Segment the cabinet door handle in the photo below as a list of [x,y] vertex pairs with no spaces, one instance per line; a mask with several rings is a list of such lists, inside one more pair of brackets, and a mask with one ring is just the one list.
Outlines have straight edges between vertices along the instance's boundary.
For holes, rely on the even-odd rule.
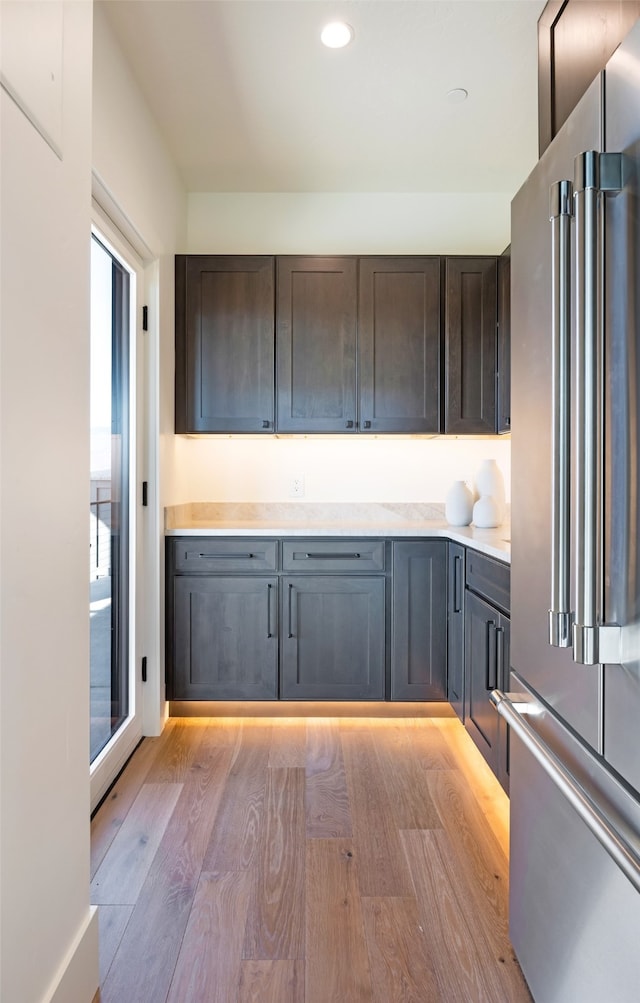
[[347,420],[346,423],[346,428],[348,429],[352,429],[354,426],[354,421],[352,420]]
[[294,636],[292,630],[292,601],[293,585],[289,583],[288,588],[288,638],[292,638]]
[[365,420],[363,423],[363,428],[368,429],[372,428],[372,422],[369,420]]
[[266,429],[270,428],[271,422],[268,420],[263,420],[262,423],[262,429]]
[[271,624],[271,599],[273,586],[269,582],[267,585],[267,638],[272,638],[273,636]]
[[496,668],[494,684],[491,689],[505,686],[506,682],[504,678],[505,667],[504,662],[504,629],[499,626],[496,630]]
[[460,613],[462,610],[462,595],[461,584],[462,580],[461,571],[462,560],[457,554],[454,558],[453,575],[454,578],[453,585],[454,613]]
[[496,625],[493,620],[489,620],[486,625],[487,629],[486,660],[486,690],[492,690],[496,688],[496,683],[495,679],[496,673]]
[[458,557],[454,555],[453,566],[453,584],[452,588],[453,600],[453,612],[455,613],[460,612],[458,605],[458,589],[457,585],[458,573],[457,569],[458,567]]

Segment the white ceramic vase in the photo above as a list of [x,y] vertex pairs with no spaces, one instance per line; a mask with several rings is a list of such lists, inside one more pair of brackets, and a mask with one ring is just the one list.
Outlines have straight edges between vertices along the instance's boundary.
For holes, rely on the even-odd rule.
[[475,484],[476,494],[478,499],[485,495],[492,497],[498,506],[499,520],[495,525],[500,525],[504,519],[506,511],[504,479],[501,471],[495,459],[486,459],[481,462],[475,477]]
[[445,502],[445,516],[448,523],[453,526],[466,526],[470,524],[473,512],[473,494],[462,479],[454,482],[447,494]]
[[478,501],[474,504],[473,511],[473,522],[477,528],[493,528],[498,527],[501,523],[501,515],[498,504],[495,498],[487,494],[482,494]]

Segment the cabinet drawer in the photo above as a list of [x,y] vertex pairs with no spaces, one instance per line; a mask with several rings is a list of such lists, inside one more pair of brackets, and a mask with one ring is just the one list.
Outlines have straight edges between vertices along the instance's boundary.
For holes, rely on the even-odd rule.
[[352,539],[336,541],[313,541],[307,540],[287,541],[283,542],[283,570],[300,573],[311,572],[367,572],[384,570],[384,541],[356,540]]
[[209,538],[198,538],[178,539],[173,542],[174,567],[177,572],[216,574],[214,573],[243,572],[252,573],[277,570],[277,541],[240,538],[236,539]]
[[510,611],[510,569],[509,565],[468,548],[466,558],[466,586],[484,597],[506,612]]

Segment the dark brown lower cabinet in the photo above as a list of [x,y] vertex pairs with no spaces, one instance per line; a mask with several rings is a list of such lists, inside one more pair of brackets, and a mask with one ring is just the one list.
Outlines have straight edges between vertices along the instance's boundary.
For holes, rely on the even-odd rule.
[[506,684],[509,665],[509,566],[445,539],[258,539],[187,536],[167,539],[166,692],[169,701],[246,700],[449,700],[505,787],[507,780],[506,728],[489,702],[490,690]]
[[278,641],[277,623],[278,611],[278,578],[185,575],[173,577],[173,632],[170,698],[176,700],[273,700],[277,698]]
[[424,541],[398,542],[393,544],[393,586],[391,677],[391,699],[396,700],[445,700],[447,691],[447,639],[446,630],[447,608],[447,541]]
[[281,582],[281,676],[280,695],[282,699],[355,700],[384,700],[385,666],[385,580],[383,576],[318,575],[314,576],[284,576]]
[[465,605],[465,727],[504,788],[508,791],[508,740],[507,727],[491,703],[489,697],[492,690],[496,688],[504,689],[509,675],[510,618],[485,599],[467,590]]
[[465,617],[465,547],[458,544],[448,543],[447,593],[448,598],[447,621],[447,671],[448,699],[460,719],[464,721],[464,665]]

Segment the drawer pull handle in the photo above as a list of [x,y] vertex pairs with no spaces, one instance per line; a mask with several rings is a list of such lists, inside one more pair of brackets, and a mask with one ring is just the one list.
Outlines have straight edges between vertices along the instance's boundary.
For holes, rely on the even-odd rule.
[[[223,553],[200,553],[197,555],[199,559],[226,559],[230,560],[239,559],[253,559],[257,556],[252,553],[237,553],[235,554],[231,553],[227,554]],[[187,560],[189,556],[187,553]]]
[[324,560],[331,560],[342,559],[353,560],[361,558],[361,553],[355,553],[348,554],[340,553],[307,553],[303,555],[305,559]]

